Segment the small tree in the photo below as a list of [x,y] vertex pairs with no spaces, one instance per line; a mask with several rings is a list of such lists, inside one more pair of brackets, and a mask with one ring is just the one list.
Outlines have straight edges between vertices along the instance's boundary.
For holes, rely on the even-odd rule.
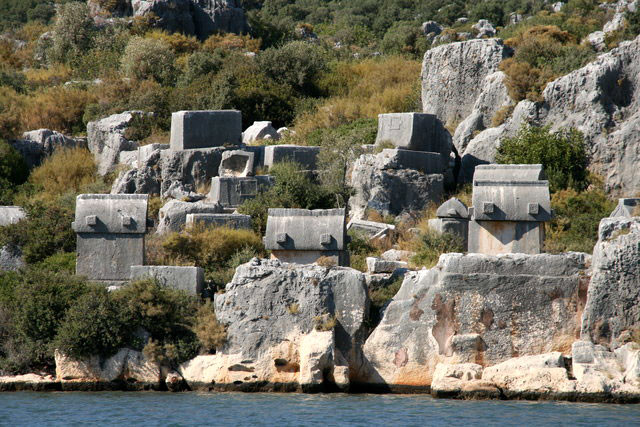
[[50,53],[50,58],[57,62],[67,63],[75,58],[79,57],[91,47],[92,42],[95,31],[93,21],[89,15],[89,10],[86,3],[76,2],[71,2],[60,5],[58,9],[53,32],[53,41]]
[[497,163],[508,164],[542,164],[548,177],[551,191],[555,192],[559,190],[570,188],[580,191],[586,189],[589,183],[587,167],[588,159],[582,133],[573,128],[554,133],[550,131],[550,126],[538,127],[524,124],[515,137],[502,140],[496,157]]
[[175,56],[170,45],[165,41],[161,39],[153,39],[138,37],[132,37],[126,47],[121,60],[121,68],[124,74],[129,77],[141,80],[151,78],[164,85],[171,85],[176,80]]

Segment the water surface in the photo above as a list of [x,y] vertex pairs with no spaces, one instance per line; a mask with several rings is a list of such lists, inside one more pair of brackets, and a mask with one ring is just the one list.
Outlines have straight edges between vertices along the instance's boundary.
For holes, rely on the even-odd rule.
[[70,392],[54,392],[44,393],[21,392],[17,393],[0,393],[0,426],[27,425],[168,425],[174,426],[209,425],[237,425],[244,426],[267,425],[297,426],[318,425],[393,426],[399,425],[416,426],[522,425],[598,426],[640,426],[640,405],[619,405],[552,402],[493,401],[463,401],[436,399],[423,395],[346,395],[342,394],[318,395],[268,393],[245,394],[241,393],[207,393],[111,392],[92,393]]

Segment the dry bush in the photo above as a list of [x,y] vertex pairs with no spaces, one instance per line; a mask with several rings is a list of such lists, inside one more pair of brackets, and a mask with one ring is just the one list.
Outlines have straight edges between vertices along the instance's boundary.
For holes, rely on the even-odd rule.
[[95,99],[93,94],[89,91],[77,88],[57,87],[54,87],[37,92],[33,97],[27,98],[25,108],[22,117],[23,129],[35,129],[46,128],[56,130],[65,133],[73,133],[85,128],[82,120],[86,105],[92,103]]
[[94,182],[97,178],[97,171],[93,156],[89,151],[83,148],[63,148],[58,150],[31,173],[30,182],[43,189],[44,193],[50,196],[57,196],[70,191],[79,192],[80,189]]
[[14,90],[7,87],[0,86],[0,139],[5,138],[10,139],[16,136],[21,129],[22,114],[24,109],[24,97],[15,92]]
[[260,49],[261,43],[261,39],[254,39],[247,35],[237,35],[229,33],[224,34],[215,34],[209,37],[202,45],[202,50],[212,52],[217,49],[247,51],[257,53]]
[[378,114],[394,112],[411,111],[419,98],[419,81],[417,77],[420,71],[420,62],[397,56],[380,59],[371,59],[356,63],[341,63],[336,66],[333,72],[326,74],[321,84],[332,96],[311,112],[303,114],[296,119],[295,126],[296,132],[302,137],[319,128],[331,128],[363,118],[377,118]]
[[155,30],[146,34],[145,38],[157,40],[161,40],[167,44],[173,51],[177,55],[189,54],[198,50],[201,46],[199,41],[193,36],[189,36],[179,33],[171,33],[161,30]]
[[318,265],[327,268],[335,267],[337,265],[336,261],[334,257],[326,256],[320,256],[314,263]]
[[198,309],[193,330],[201,344],[201,350],[207,353],[214,353],[227,341],[227,331],[225,326],[218,321],[212,305],[209,303],[205,303]]
[[72,71],[69,66],[62,64],[55,64],[48,68],[28,69],[25,71],[26,81],[30,88],[34,89],[39,87],[59,85],[71,79]]
[[518,62],[515,58],[510,58],[503,61],[500,65],[500,70],[504,72],[507,76],[505,83],[510,97],[516,102],[524,99],[528,99],[535,102],[543,101],[542,92],[546,86],[546,84],[551,76],[547,75],[540,69],[525,62]]
[[504,106],[497,110],[492,119],[492,127],[497,127],[505,123],[507,119],[511,116],[514,110],[515,106],[514,104],[509,104],[511,105]]

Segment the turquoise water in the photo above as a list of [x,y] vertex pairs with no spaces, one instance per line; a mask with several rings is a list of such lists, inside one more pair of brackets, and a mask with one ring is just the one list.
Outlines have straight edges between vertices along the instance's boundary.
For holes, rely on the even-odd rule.
[[420,395],[313,395],[291,394],[191,393],[180,394],[144,392],[126,393],[116,392],[94,393],[0,393],[0,426],[27,425],[163,425],[181,426],[198,425],[240,425],[244,426],[267,425],[297,426],[314,425],[400,426],[501,425],[631,426],[640,424],[640,405],[616,405],[549,402],[489,401],[461,401],[436,399]]

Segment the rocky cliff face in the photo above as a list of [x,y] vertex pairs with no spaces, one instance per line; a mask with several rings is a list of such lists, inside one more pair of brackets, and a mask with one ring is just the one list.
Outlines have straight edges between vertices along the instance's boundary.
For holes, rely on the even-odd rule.
[[[471,177],[475,165],[495,161],[496,148],[503,137],[514,135],[523,123],[551,126],[552,130],[573,127],[583,132],[591,158],[590,169],[604,177],[607,191],[614,194],[632,194],[640,188],[640,171],[635,166],[640,159],[640,93],[637,89],[640,85],[640,36],[599,57],[595,61],[548,84],[543,93],[544,102],[536,103],[524,100],[517,104],[510,119],[500,126],[492,129],[490,115],[495,114],[497,105],[507,105],[504,85],[496,71],[500,58],[497,40],[490,44],[489,40],[454,43],[427,51],[423,67],[423,106],[425,111],[434,112],[451,124],[460,122],[454,135],[454,142],[462,159],[464,176]],[[458,58],[464,51],[472,59],[464,61],[444,58]],[[481,49],[473,43],[485,42]],[[434,65],[438,60],[447,66]],[[484,58],[475,51],[484,52]]]
[[203,40],[217,32],[227,32],[239,34],[248,32],[248,25],[244,11],[239,1],[235,0],[118,0],[110,11],[106,11],[97,0],[87,0],[92,16],[99,21],[103,20],[105,15],[120,17],[149,17],[153,16],[155,25],[170,32],[179,32],[189,35],[193,35]]
[[237,268],[233,281],[227,285],[225,293],[216,296],[215,307],[218,320],[227,326],[228,341],[216,355],[199,357],[183,366],[181,372],[192,388],[255,390],[315,390],[348,387],[349,382],[361,380],[363,362],[361,350],[365,337],[369,303],[364,274],[349,268],[326,268],[315,265],[299,265],[256,259]]
[[585,274],[590,257],[586,254],[571,253],[563,255],[523,255],[513,254],[500,256],[449,254],[442,255],[436,267],[407,275],[399,291],[387,308],[380,324],[368,338],[364,347],[365,357],[369,364],[369,382],[394,389],[429,389],[437,363],[473,363],[483,366],[490,366],[515,357],[538,354],[553,351],[570,352],[571,344],[579,334],[580,316],[585,302],[588,280]]
[[594,250],[592,278],[588,293],[588,298],[582,321],[582,339],[604,346],[610,350],[614,350],[630,341],[640,339],[640,262],[640,218],[605,218],[600,222],[599,240]]
[[501,61],[511,55],[511,49],[503,45],[502,40],[498,39],[479,39],[469,41],[452,43],[434,48],[425,53],[422,68],[422,97],[423,111],[427,113],[436,114],[440,120],[448,126],[456,124],[463,120],[472,112],[475,103],[483,91],[485,78],[498,71],[498,67]]

